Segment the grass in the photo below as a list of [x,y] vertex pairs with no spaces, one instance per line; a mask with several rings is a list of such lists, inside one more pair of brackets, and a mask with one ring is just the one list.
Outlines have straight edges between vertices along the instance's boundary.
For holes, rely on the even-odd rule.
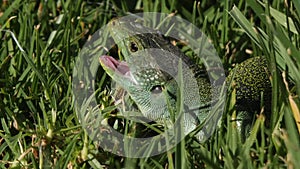
[[[271,2],[250,0],[234,1],[207,1],[195,2],[191,0],[181,1],[177,0],[147,1],[142,0],[128,1],[112,1],[104,0],[100,2],[92,1],[51,0],[43,1],[17,0],[13,1],[2,1],[0,5],[0,35],[1,39],[0,50],[0,118],[1,122],[0,133],[0,168],[163,168],[295,168],[300,165],[299,121],[300,65],[299,51],[300,41],[300,4],[298,0],[292,0],[284,2],[277,0]],[[234,99],[228,101],[228,112],[222,119],[222,125],[212,137],[202,145],[191,138],[187,138],[174,149],[157,156],[139,159],[119,157],[100,148],[88,136],[82,128],[75,111],[72,89],[72,75],[76,60],[84,44],[92,34],[114,17],[123,16],[127,13],[142,12],[142,11],[172,13],[187,19],[201,29],[211,40],[227,70],[231,70],[234,64],[253,56],[262,56],[267,58],[272,78],[272,115],[268,128],[264,125],[266,121],[264,115],[258,115],[253,127],[251,134],[243,144],[237,136],[236,124],[230,121],[231,116],[234,112]],[[108,112],[112,110],[109,94],[109,78],[104,75],[97,78],[99,88],[97,92],[100,105]],[[126,128],[122,128],[122,117],[113,117],[117,119],[114,123],[120,132],[125,132]],[[104,71],[100,69],[98,73],[102,75]]]

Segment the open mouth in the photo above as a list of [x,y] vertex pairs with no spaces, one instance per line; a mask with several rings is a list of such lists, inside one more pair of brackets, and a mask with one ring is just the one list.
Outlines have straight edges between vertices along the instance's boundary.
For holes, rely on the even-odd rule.
[[[99,59],[102,66],[105,69],[109,76],[111,76],[114,80],[121,81],[123,80],[129,82],[132,84],[137,85],[138,83],[137,81],[130,70],[128,65],[125,61],[121,61],[117,60],[111,56],[105,55],[104,55],[99,58]],[[120,78],[121,79],[117,79],[116,76]]]
[[100,62],[107,67],[115,72],[117,72],[125,76],[129,74],[127,73],[130,73],[129,67],[128,67],[127,63],[123,61],[119,61],[110,56],[105,55],[100,57]]

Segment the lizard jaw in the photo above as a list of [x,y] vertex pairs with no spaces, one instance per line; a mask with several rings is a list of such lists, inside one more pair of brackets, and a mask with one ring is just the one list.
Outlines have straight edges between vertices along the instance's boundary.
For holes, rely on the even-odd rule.
[[[101,64],[104,68],[108,70],[109,71],[107,71],[109,75],[113,77],[114,76],[113,74],[116,73],[117,73],[123,77],[130,79],[130,80],[136,84],[137,83],[134,77],[133,77],[128,65],[125,61],[119,61],[112,57],[107,55],[104,55],[99,58]],[[112,72],[112,74],[109,73],[110,72]]]
[[129,74],[127,73],[130,71],[128,66],[126,62],[122,61],[119,61],[110,56],[105,55],[100,57],[100,63],[104,64],[107,67],[114,71],[118,72],[123,75]]

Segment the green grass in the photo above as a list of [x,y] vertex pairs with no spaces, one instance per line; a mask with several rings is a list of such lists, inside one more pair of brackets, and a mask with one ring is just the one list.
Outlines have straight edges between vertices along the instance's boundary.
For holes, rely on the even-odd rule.
[[[300,100],[298,96],[300,92],[300,16],[300,4],[298,0],[290,0],[286,4],[278,0],[274,0],[270,4],[252,0],[232,1],[211,1],[205,0],[200,3],[189,0],[180,1],[176,0],[149,1],[145,0],[125,1],[110,1],[106,0],[99,2],[78,0],[44,1],[14,0],[16,1],[1,1],[0,8],[0,118],[1,122],[0,133],[0,168],[7,168],[109,168],[259,168],[296,168],[300,166],[299,117]],[[120,157],[105,151],[97,146],[82,128],[75,111],[72,89],[72,75],[76,60],[84,44],[92,34],[114,17],[123,16],[127,13],[143,12],[156,12],[173,13],[188,20],[200,28],[211,40],[227,70],[232,69],[234,63],[240,62],[250,57],[261,56],[267,58],[272,78],[272,116],[268,127],[265,126],[266,120],[263,115],[258,115],[250,136],[242,143],[236,133],[236,124],[230,121],[232,113],[234,116],[234,99],[228,100],[227,112],[222,119],[222,125],[218,130],[207,142],[200,144],[190,137],[173,149],[161,155],[147,158],[137,159]],[[97,79],[99,88],[97,91],[99,103],[107,112],[111,112],[111,99],[108,92],[109,78],[105,76]],[[115,126],[121,132],[127,132],[120,121],[125,120],[120,117],[113,117]],[[101,68],[98,73],[103,75]],[[283,71],[287,76],[281,76]]]

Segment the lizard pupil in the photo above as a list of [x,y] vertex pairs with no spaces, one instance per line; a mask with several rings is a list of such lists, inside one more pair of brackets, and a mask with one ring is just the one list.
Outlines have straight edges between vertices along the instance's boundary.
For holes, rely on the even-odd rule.
[[135,52],[138,51],[138,47],[136,43],[134,42],[130,42],[130,50],[131,52]]
[[155,85],[157,86],[153,86],[150,91],[151,91],[152,94],[157,94],[162,93],[163,89],[163,86],[159,85]]

